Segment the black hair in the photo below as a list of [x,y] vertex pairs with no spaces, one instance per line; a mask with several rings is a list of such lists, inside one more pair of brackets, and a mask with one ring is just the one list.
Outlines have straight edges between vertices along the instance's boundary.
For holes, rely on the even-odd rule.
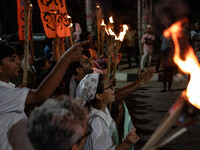
[[42,67],[46,66],[45,65],[45,63],[48,59],[48,58],[44,56],[42,57],[41,57],[35,60],[34,65],[36,72],[39,73],[43,72]]
[[9,43],[4,40],[0,40],[0,64],[2,64],[2,60],[7,57],[14,56],[12,55],[16,54],[16,52],[15,48],[10,45]]
[[80,42],[83,41],[88,40],[88,36],[91,35],[90,32],[86,31],[84,33],[83,31],[80,35]]
[[19,42],[10,42],[10,43],[16,50],[16,55],[20,56],[19,57],[23,55],[24,55],[24,45]]
[[51,50],[52,48],[52,40],[53,42],[54,38],[45,38],[45,45],[47,45]]
[[79,60],[77,61],[76,61],[72,63],[70,63],[67,70],[73,75],[76,75],[77,74],[76,69],[80,67],[80,65],[81,65]]

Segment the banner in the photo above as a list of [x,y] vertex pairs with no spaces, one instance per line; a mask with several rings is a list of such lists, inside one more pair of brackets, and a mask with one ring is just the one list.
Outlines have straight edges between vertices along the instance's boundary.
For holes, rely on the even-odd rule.
[[[27,4],[26,0],[17,0],[17,9],[18,25],[18,32],[19,40],[25,40],[25,20],[24,16],[25,18],[24,11],[25,10],[24,7],[25,9],[24,5],[26,5],[27,7],[26,6],[26,10],[28,13],[28,2]],[[29,25],[29,40],[33,39],[32,38],[32,33],[31,29],[32,31],[31,22],[31,18],[30,16]]]
[[40,8],[41,13],[41,17],[44,29],[47,37],[50,38],[55,38],[57,34],[59,37],[63,37],[70,36],[69,23],[69,21],[67,17],[67,12],[65,4],[65,0],[38,0],[38,4]]

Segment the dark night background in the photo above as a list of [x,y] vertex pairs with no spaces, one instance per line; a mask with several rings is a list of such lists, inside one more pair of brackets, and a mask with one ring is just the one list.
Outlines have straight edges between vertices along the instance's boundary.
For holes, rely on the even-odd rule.
[[[159,19],[159,14],[164,12],[166,16],[170,16],[171,20],[171,22],[176,21],[176,17],[173,18],[177,12],[183,12],[183,16],[184,16],[188,17],[191,23],[199,22],[200,18],[199,13],[199,9],[198,1],[196,0],[189,1],[187,0],[152,0],[153,2],[153,19]],[[17,19],[16,0],[15,1],[11,0],[1,0],[0,3],[0,23],[1,21],[0,35],[5,34],[9,34],[15,32],[17,32]],[[103,9],[109,13],[108,10],[112,11],[113,10],[118,11],[123,13],[125,11],[134,11],[134,24],[135,28],[137,28],[137,0],[97,0],[96,2],[100,4]],[[80,22],[81,25],[83,29],[86,29],[85,13],[84,11],[85,1],[83,0],[67,0],[68,13],[73,17],[74,22]],[[43,32],[43,29],[42,24],[40,18],[40,14],[39,9],[37,4],[37,0],[32,0],[33,6],[34,6],[33,15],[33,31],[34,33],[38,33]],[[162,24],[158,25],[161,30],[163,29],[162,21],[157,21],[161,23]]]

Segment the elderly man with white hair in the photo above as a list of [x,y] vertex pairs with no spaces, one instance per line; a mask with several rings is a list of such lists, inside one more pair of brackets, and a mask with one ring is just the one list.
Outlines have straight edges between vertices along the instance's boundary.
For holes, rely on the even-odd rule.
[[66,97],[63,96],[58,99],[50,99],[40,106],[33,111],[28,122],[28,134],[31,142],[36,150],[78,150],[82,149],[87,137],[92,132],[90,126],[88,126],[88,113],[86,109],[78,104],[74,101],[70,100]]

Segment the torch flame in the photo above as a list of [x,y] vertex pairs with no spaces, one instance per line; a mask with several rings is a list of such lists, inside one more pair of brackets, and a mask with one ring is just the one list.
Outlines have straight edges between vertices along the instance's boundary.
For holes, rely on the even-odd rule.
[[100,8],[100,6],[98,5],[95,7]]
[[112,15],[109,19],[110,24],[111,23],[115,23],[114,22]]
[[123,25],[123,30],[124,31],[120,32],[119,37],[115,37],[115,41],[116,40],[124,41],[123,40],[126,34],[127,29],[128,31],[128,26],[127,25]]
[[124,24],[123,27],[123,31],[121,32],[120,33],[118,37],[117,36],[112,30],[111,28],[107,28],[109,29],[105,28],[105,30],[108,35],[112,35],[115,36],[115,40],[118,40],[123,41],[124,38],[126,34],[127,29],[128,31],[128,26]]
[[72,17],[68,15],[67,14],[67,18],[70,19]]
[[102,20],[101,26],[106,26],[104,22],[104,20]]
[[188,84],[187,88],[185,92],[187,97],[191,104],[200,109],[200,99],[197,99],[200,97],[199,95],[199,91],[200,79],[199,81],[200,73],[200,65],[198,60],[191,46],[189,46],[188,51],[186,55],[186,59],[184,60],[180,58],[180,48],[178,40],[179,37],[181,37],[182,23],[185,21],[183,20],[181,21],[179,21],[174,24],[166,30],[164,31],[164,35],[167,37],[171,36],[175,46],[175,53],[173,59],[174,61],[184,73],[190,74],[190,80]]
[[73,23],[70,23],[70,24],[69,28],[73,27]]

